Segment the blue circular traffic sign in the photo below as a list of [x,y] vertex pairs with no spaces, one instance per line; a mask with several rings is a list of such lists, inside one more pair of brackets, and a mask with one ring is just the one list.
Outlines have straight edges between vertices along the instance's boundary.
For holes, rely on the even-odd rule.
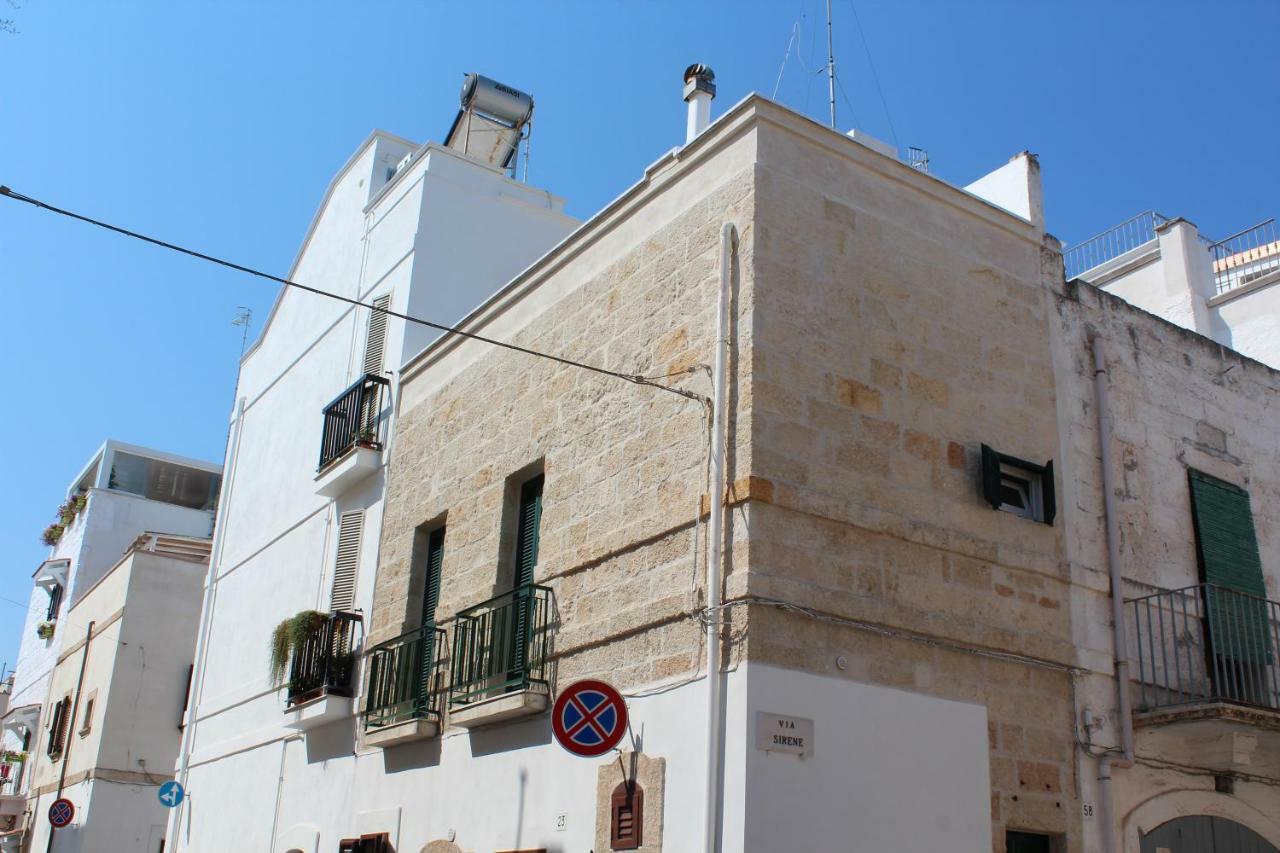
[[48,810],[48,818],[51,826],[55,828],[63,828],[69,825],[72,821],[74,817],[75,809],[71,801],[65,798],[58,798],[50,806]]
[[157,794],[160,803],[167,808],[174,808],[182,802],[185,796],[185,792],[181,784],[175,780],[170,780],[162,784],[159,788]]
[[583,680],[570,685],[562,691],[553,708],[552,721],[553,732],[558,743],[571,753],[583,757],[599,756],[613,749],[620,741],[627,728],[628,714],[625,700],[612,686],[597,680]]

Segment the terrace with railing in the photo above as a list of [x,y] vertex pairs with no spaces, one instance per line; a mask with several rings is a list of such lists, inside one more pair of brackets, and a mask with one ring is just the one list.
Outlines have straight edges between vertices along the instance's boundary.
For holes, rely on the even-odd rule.
[[1213,267],[1216,291],[1219,295],[1243,286],[1249,285],[1280,273],[1280,239],[1274,217],[1209,246]]
[[324,408],[321,446],[318,469],[322,471],[358,445],[380,450],[383,441],[381,416],[385,394],[389,384],[387,378],[373,374],[366,374],[350,386]]
[[456,709],[484,700],[519,691],[548,689],[548,663],[552,622],[553,596],[551,588],[535,585],[524,585],[514,590],[459,612],[455,623],[451,664],[450,707]]
[[1280,650],[1280,603],[1213,584],[1201,584],[1176,590],[1165,590],[1126,601],[1135,692],[1134,703],[1137,712],[1209,703],[1230,703],[1280,711],[1280,667],[1276,653]]
[[1064,263],[1067,280],[1078,277],[1081,273],[1093,269],[1157,239],[1157,228],[1170,219],[1153,210],[1147,210],[1064,251]]
[[356,669],[356,630],[361,621],[360,614],[348,612],[334,612],[316,629],[294,646],[288,671],[287,702],[290,707],[328,695],[351,697],[354,692],[354,676]]
[[369,681],[365,723],[369,729],[394,725],[411,720],[426,720],[439,724],[441,707],[440,700],[443,684],[442,652],[446,651],[444,630],[431,623],[375,646],[369,651]]

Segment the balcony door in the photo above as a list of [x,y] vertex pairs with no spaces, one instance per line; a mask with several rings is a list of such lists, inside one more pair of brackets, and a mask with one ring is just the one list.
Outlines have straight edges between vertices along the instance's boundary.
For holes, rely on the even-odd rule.
[[544,476],[539,475],[523,483],[519,499],[513,578],[510,634],[507,644],[509,661],[507,672],[508,684],[522,684],[527,670],[534,607],[533,584],[538,555]]

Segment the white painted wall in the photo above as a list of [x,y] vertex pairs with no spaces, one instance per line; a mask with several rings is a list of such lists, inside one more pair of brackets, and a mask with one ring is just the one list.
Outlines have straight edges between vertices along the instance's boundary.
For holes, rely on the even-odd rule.
[[[284,700],[268,679],[268,639],[282,618],[307,608],[328,609],[338,514],[351,509],[365,510],[355,606],[369,612],[380,536],[386,461],[366,480],[334,500],[315,494],[322,408],[361,374],[369,310],[286,289],[277,301],[264,332],[242,364],[240,385],[244,410],[236,462],[230,470],[220,520],[223,542],[213,570],[215,585],[204,676],[195,687],[196,715],[189,782],[193,800],[171,850],[269,849],[279,793],[280,832],[317,815],[326,816],[326,839],[352,834],[354,779],[371,772],[356,769],[354,718],[300,738],[284,727]],[[562,200],[507,178],[503,173],[434,145],[421,146],[376,132],[338,173],[325,196],[291,274],[294,280],[365,301],[390,293],[394,309],[450,324],[470,311],[574,229],[576,222],[563,214]],[[396,380],[400,365],[439,333],[392,318],[388,322],[385,366]],[[414,154],[388,184],[386,167]],[[382,763],[381,751],[360,760],[371,767]],[[282,758],[286,765],[285,782],[278,785]],[[394,444],[394,423],[387,423],[388,439]]]

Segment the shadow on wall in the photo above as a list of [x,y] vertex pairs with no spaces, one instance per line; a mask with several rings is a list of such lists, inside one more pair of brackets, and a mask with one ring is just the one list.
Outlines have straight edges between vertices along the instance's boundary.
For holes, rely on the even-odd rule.
[[441,758],[441,737],[433,737],[428,739],[411,742],[383,749],[384,773],[393,774],[424,767],[438,766]]
[[305,738],[307,763],[311,764],[354,754],[352,744],[355,743],[355,719],[351,718],[320,727],[307,732]]
[[549,744],[552,739],[552,729],[549,715],[543,714],[526,722],[514,725],[510,724],[489,728],[472,729],[469,734],[472,757],[516,750],[532,746]]

